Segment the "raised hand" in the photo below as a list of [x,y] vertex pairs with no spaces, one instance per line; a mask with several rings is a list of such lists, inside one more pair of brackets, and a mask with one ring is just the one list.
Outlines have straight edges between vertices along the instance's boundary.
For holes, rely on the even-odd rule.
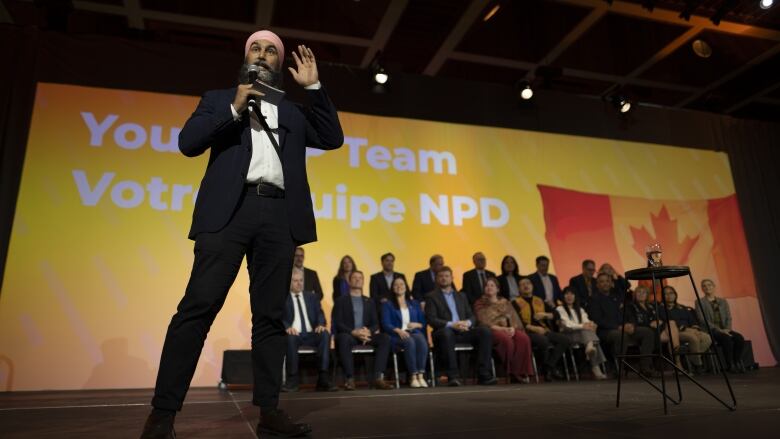
[[304,87],[318,83],[318,72],[314,55],[310,48],[303,45],[299,45],[297,54],[294,50],[292,53],[294,60],[296,64],[296,68],[288,67],[288,69],[297,83]]

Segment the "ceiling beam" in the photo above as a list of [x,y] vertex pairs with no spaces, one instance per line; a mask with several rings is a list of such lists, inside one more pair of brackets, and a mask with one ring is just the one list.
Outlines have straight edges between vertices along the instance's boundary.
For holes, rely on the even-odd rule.
[[539,61],[538,65],[548,65],[555,61],[558,57],[576,41],[581,37],[596,23],[607,13],[607,3],[603,3],[596,7],[586,16],[565,36],[561,40],[548,54]]
[[270,26],[273,15],[273,12],[275,4],[275,0],[256,0],[255,5],[255,23],[258,27],[262,28],[266,28]]
[[729,114],[739,109],[754,101],[756,101],[760,98],[775,91],[776,90],[780,89],[780,82],[778,82],[752,95],[730,107],[725,110],[725,114]]
[[[614,0],[609,8],[609,12],[679,25],[699,27],[705,29],[745,36],[767,39],[780,42],[780,31],[727,21],[721,21],[719,25],[712,23],[708,17],[692,15],[688,22],[678,17],[680,12],[656,7],[651,12],[644,8],[641,3],[631,3],[624,1]],[[582,7],[595,8],[605,4],[605,0],[552,0],[558,2]]]
[[780,99],[767,97],[766,96],[762,96],[755,99],[756,102],[780,106]]
[[139,0],[123,0],[124,5],[126,12],[129,27],[135,29],[144,29],[144,21],[143,17],[140,13],[141,9],[140,7]]
[[5,6],[4,1],[0,0],[0,23],[4,23],[13,24],[13,19],[12,17]]
[[[163,21],[180,24],[184,24],[224,30],[253,32],[257,30],[257,24],[241,22],[156,11],[140,9],[139,13],[142,18]],[[278,27],[269,27],[282,37],[295,38],[331,43],[349,45],[361,47],[370,47],[373,41],[369,39],[308,31],[297,29]],[[125,7],[87,1],[73,0],[75,9],[85,10],[108,14],[128,16]]]
[[660,61],[666,58],[697,35],[704,29],[699,26],[694,26],[676,38],[657,52],[641,65],[627,75],[628,78],[636,78]]
[[408,4],[408,0],[392,0],[388,6],[376,32],[372,40],[372,44],[368,48],[365,53],[361,63],[361,67],[366,68],[374,58],[376,54],[384,49],[402,14]]
[[[449,58],[455,60],[515,69],[528,71],[536,68],[537,65],[534,63],[481,55],[477,55],[464,52],[452,52]],[[620,76],[568,68],[562,68],[562,75],[576,78],[596,80],[607,82],[619,82],[625,78]],[[636,85],[690,93],[697,92],[699,89],[689,86],[649,80],[645,80],[640,78],[628,78],[627,83]]]
[[488,3],[490,0],[473,0],[458,21],[422,73],[431,76],[436,75],[446,60],[457,46]]
[[690,96],[676,104],[675,107],[684,107],[698,99],[707,93],[729,81],[753,67],[780,52],[780,43],[779,43],[731,72],[714,81]]

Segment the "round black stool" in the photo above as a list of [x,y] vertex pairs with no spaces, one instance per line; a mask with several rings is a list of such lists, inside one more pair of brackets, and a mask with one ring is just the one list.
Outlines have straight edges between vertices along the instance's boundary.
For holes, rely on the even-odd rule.
[[[715,357],[731,397],[731,404],[726,402],[713,393],[674,362],[675,350],[671,335],[671,324],[665,324],[673,358],[667,357],[660,348],[659,353],[643,354],[625,354],[624,346],[626,317],[625,307],[626,298],[624,294],[622,308],[621,344],[620,342],[621,352],[615,354],[618,364],[618,378],[616,407],[620,406],[621,385],[624,366],[635,373],[662,395],[664,414],[668,413],[668,400],[676,405],[682,403],[682,392],[679,375],[686,377],[728,409],[736,411],[737,401],[727,375],[716,352],[714,342],[710,347],[708,352],[700,354]],[[631,270],[626,272],[625,276],[627,280],[652,280],[652,292],[656,318],[660,319],[659,308],[659,303],[656,292],[656,282],[665,279],[688,276],[693,287],[697,303],[701,307],[701,300],[689,267],[685,266],[658,266]],[[660,372],[661,386],[659,387],[626,361],[629,358],[648,358],[660,360],[661,368]],[[676,400],[667,394],[664,367],[667,363],[673,369],[678,394]],[[661,294],[661,300],[666,322],[670,322],[664,294]],[[714,341],[714,337],[706,315],[702,315],[706,329]],[[660,340],[661,330],[660,325],[655,325],[656,340]]]

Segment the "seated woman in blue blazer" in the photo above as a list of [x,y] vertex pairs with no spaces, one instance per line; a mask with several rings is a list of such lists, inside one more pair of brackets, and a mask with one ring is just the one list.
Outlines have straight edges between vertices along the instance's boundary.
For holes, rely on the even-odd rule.
[[426,324],[424,314],[418,302],[412,298],[404,278],[396,278],[392,284],[393,296],[383,304],[382,313],[382,329],[391,336],[391,345],[394,350],[401,346],[404,350],[404,355],[408,373],[410,378],[409,383],[410,387],[415,388],[428,387],[424,377],[425,366],[428,353],[428,344],[425,329]]

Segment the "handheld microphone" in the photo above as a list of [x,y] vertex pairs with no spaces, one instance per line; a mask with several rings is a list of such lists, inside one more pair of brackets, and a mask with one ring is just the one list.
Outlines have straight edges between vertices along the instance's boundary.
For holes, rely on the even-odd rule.
[[[260,67],[253,64],[251,64],[246,67],[245,75],[242,75],[242,83],[247,84],[251,84],[255,82],[258,77],[260,71]],[[250,96],[248,100],[248,107],[249,111],[259,108],[254,96]]]

